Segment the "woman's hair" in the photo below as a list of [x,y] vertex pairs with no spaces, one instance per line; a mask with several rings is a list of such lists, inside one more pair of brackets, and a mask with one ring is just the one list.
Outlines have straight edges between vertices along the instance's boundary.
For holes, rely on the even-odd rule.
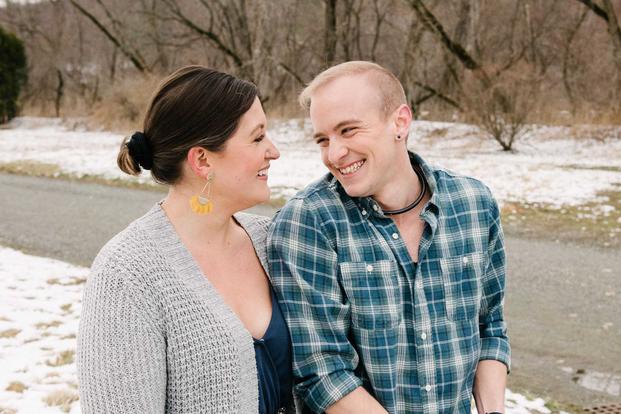
[[240,118],[249,110],[258,94],[257,88],[253,83],[239,79],[231,75],[200,66],[188,66],[177,70],[163,81],[153,96],[144,120],[142,132],[137,132],[123,141],[117,159],[117,164],[122,171],[132,175],[140,175],[141,169],[150,169],[153,177],[157,182],[165,184],[175,184],[181,178],[181,165],[191,147],[199,146],[213,152],[221,151],[237,128]]

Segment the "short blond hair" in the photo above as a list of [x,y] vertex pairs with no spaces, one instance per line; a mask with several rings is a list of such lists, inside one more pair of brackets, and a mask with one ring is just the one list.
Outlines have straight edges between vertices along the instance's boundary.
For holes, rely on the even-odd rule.
[[381,103],[381,109],[384,115],[387,116],[403,104],[407,104],[405,93],[400,81],[391,71],[373,62],[365,61],[349,61],[331,67],[318,74],[305,88],[301,93],[299,97],[299,103],[305,110],[309,110],[311,103],[312,95],[319,89],[331,82],[341,77],[366,75],[371,83],[376,87]]

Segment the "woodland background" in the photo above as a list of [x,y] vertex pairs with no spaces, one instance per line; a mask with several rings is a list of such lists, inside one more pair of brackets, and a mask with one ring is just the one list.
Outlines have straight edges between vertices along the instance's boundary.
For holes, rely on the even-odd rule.
[[304,84],[325,67],[346,60],[373,60],[391,69],[402,81],[417,118],[469,122],[481,125],[507,149],[526,124],[621,123],[621,0],[194,0],[59,0],[30,3],[8,1],[0,11],[0,24],[23,39],[27,47],[29,80],[21,97],[22,114],[52,116],[88,116],[105,127],[118,130],[137,123],[155,85],[164,76],[184,64],[203,64],[252,80],[260,87],[264,104],[272,116],[291,117],[301,115],[295,99]]

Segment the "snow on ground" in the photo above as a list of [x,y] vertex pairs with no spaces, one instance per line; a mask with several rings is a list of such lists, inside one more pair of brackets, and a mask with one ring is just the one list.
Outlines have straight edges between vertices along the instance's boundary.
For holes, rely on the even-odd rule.
[[82,285],[88,273],[87,269],[50,259],[30,256],[14,250],[0,247],[0,356],[0,413],[44,413],[79,412],[76,372],[74,361]]
[[[570,127],[534,126],[515,147],[516,152],[503,152],[495,141],[484,137],[471,125],[422,121],[415,121],[411,130],[409,146],[430,162],[461,174],[471,175],[485,182],[501,202],[540,203],[558,207],[577,205],[595,201],[603,204],[602,215],[613,206],[606,206],[606,198],[597,194],[621,187],[621,127]],[[64,172],[80,176],[87,174],[110,178],[135,179],[122,173],[116,166],[116,157],[122,136],[108,132],[92,132],[69,128],[60,119],[30,118],[13,119],[9,129],[0,129],[0,163],[28,160],[58,165]],[[319,151],[311,139],[312,129],[308,120],[275,121],[270,124],[269,134],[281,151],[281,158],[272,163],[269,180],[274,196],[289,197],[326,171],[320,160]],[[144,174],[138,179],[143,182],[150,182],[149,176]]]
[[[27,255],[12,249],[0,247],[0,350],[0,413],[47,414],[67,413],[80,414],[74,358],[83,284],[89,269],[71,265],[60,261]],[[522,395],[506,390],[507,414],[550,413],[542,399],[530,400]]]

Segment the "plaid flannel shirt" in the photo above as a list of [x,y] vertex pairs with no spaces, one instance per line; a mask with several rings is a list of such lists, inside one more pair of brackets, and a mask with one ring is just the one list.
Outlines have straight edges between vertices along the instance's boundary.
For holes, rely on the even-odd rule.
[[425,226],[419,249],[419,263],[413,263],[397,228],[372,198],[350,198],[330,173],[293,197],[275,218],[268,234],[268,254],[271,276],[291,333],[297,392],[312,411],[321,412],[362,384],[390,413],[470,413],[474,373],[480,360],[497,360],[510,367],[510,350],[503,314],[505,279],[505,257],[499,209],[488,188],[479,181],[430,166],[410,152],[411,161],[420,165],[433,195],[420,214]]

